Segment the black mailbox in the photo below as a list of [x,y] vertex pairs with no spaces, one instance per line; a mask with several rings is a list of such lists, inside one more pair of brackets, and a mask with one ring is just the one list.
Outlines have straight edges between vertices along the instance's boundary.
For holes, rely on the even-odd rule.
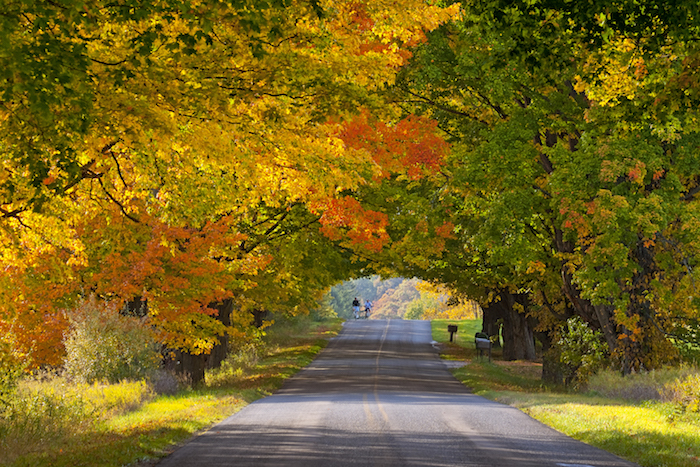
[[448,331],[450,334],[450,342],[453,342],[453,337],[456,332],[457,332],[458,328],[458,326],[456,325],[448,325]]

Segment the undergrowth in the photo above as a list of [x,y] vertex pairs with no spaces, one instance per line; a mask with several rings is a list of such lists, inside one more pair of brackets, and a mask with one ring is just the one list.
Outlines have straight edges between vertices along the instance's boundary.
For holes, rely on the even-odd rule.
[[491,362],[477,358],[470,342],[447,343],[442,329],[442,322],[432,336],[441,343],[443,355],[450,359],[460,356],[466,365],[453,371],[456,377],[475,393],[496,401],[516,407],[542,422],[572,437],[613,453],[645,467],[700,467],[700,414],[697,410],[700,390],[700,373],[693,367],[669,368],[626,376],[610,371],[602,371],[591,377],[587,389],[578,392],[564,386],[546,385],[541,381],[541,363],[524,361],[504,362],[497,353]]
[[[53,467],[83,465],[121,466],[126,465],[150,465],[170,451],[172,447],[257,399],[278,389],[284,380],[308,364],[328,340],[340,331],[340,320],[318,323],[307,320],[303,323],[284,323],[271,327],[266,337],[256,346],[245,346],[233,354],[219,370],[207,372],[205,386],[196,390],[182,387],[173,376],[162,375],[138,381],[123,381],[115,384],[97,383],[93,384],[79,383],[59,375],[44,375],[21,381],[7,403],[0,407],[0,465],[11,466],[49,465]],[[168,391],[156,390],[156,386],[162,386],[167,383]]]

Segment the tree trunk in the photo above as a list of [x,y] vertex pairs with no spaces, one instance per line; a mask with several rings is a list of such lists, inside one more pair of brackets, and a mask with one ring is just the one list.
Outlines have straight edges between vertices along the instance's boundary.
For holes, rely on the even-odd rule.
[[507,291],[501,291],[501,302],[504,308],[503,345],[503,359],[508,361],[517,360],[536,360],[536,355],[534,341],[534,335],[531,327],[525,314],[518,311],[516,304],[520,305],[526,310],[528,298],[526,294],[519,294],[515,295]]
[[186,352],[178,352],[178,355],[180,363],[178,370],[187,375],[193,387],[197,386],[204,382],[205,378],[205,371],[209,355],[205,354],[197,354],[197,355]]
[[533,330],[525,314],[519,312],[517,308],[527,309],[527,294],[519,294],[515,295],[506,290],[501,290],[498,295],[500,299],[482,307],[483,311],[483,320],[482,331],[491,336],[497,336],[502,326],[503,350],[503,359],[508,360],[536,360]]
[[[187,374],[190,381],[193,386],[197,386],[203,382],[205,378],[205,370],[219,367],[228,354],[229,350],[229,336],[225,334],[218,337],[219,341],[208,354],[192,354],[186,351],[177,351],[176,355],[180,363],[177,367],[177,371],[181,373]],[[218,310],[216,318],[229,327],[231,322],[231,314],[233,310],[233,299],[227,299],[223,301],[215,304],[211,304],[210,307]]]
[[265,318],[267,318],[269,314],[267,310],[255,309],[253,309],[251,313],[253,314],[254,319],[254,323],[257,328],[259,328],[263,326],[263,322]]
[[484,306],[482,306],[483,313],[482,324],[482,332],[487,334],[489,336],[495,336],[498,338],[492,343],[496,347],[500,347],[500,340],[501,330],[504,320],[503,308],[496,305],[498,304],[494,302]]
[[[228,334],[225,334],[219,337],[219,343],[214,346],[210,354],[210,357],[207,362],[207,369],[219,368],[229,353],[229,338]],[[231,326],[231,316],[233,309],[233,300],[229,298],[221,302],[209,306],[218,310],[217,319],[227,326]]]
[[552,338],[549,332],[537,332],[537,338],[542,344],[543,359],[542,374],[542,380],[548,383],[557,384],[564,384],[564,376],[562,368],[559,361],[559,355],[552,343]]

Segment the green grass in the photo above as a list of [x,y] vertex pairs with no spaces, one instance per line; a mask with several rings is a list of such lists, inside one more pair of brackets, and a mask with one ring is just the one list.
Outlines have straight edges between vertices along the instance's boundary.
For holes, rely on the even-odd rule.
[[314,323],[307,320],[303,323],[284,323],[271,329],[264,345],[254,355],[217,372],[208,372],[206,387],[186,390],[173,395],[154,395],[146,385],[139,383],[124,383],[120,385],[73,385],[60,378],[32,382],[23,386],[22,410],[16,409],[13,420],[0,419],[0,465],[16,467],[25,466],[149,466],[200,431],[206,429],[254,401],[277,390],[284,380],[311,362],[314,357],[341,328],[341,321]]
[[[469,358],[473,358],[476,354],[474,347],[474,337],[476,333],[481,331],[481,320],[455,320],[441,319],[439,320],[432,320],[432,334],[435,341],[440,342],[444,346],[442,352],[443,358],[454,360],[463,360]],[[458,329],[453,338],[453,342],[449,342],[450,338],[450,334],[448,331],[448,325],[457,325]]]
[[[516,407],[561,432],[646,467],[700,467],[700,413],[683,410],[679,405],[654,400],[641,401],[601,396],[602,392],[630,394],[646,392],[625,387],[611,387],[609,392],[604,391],[605,378],[599,379],[597,391],[585,394],[567,392],[564,388],[548,386],[541,382],[541,365],[533,362],[504,362],[497,357],[491,362],[476,358],[473,341],[459,340],[450,345],[445,321],[433,322],[433,339],[442,343],[442,352],[446,358],[464,360],[466,365],[453,371],[456,377],[475,393],[496,401]],[[453,323],[471,330],[472,322]],[[660,374],[651,374],[649,380],[660,379]],[[610,381],[607,386],[620,386],[619,382]],[[636,387],[641,386],[636,377],[633,382]]]

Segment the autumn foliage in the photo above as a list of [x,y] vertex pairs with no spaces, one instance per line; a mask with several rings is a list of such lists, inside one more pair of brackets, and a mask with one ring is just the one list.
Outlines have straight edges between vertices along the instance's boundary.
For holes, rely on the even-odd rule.
[[[430,119],[387,112],[378,91],[392,84],[414,45],[426,39],[426,33],[453,17],[459,8],[433,6],[417,0],[368,2],[349,1],[235,2],[163,1],[126,8],[108,1],[41,4],[22,0],[6,5],[0,25],[3,46],[0,115],[0,150],[3,156],[0,186],[0,333],[17,355],[36,366],[61,364],[63,342],[69,323],[65,312],[90,295],[117,304],[140,302],[147,310],[150,325],[163,345],[195,354],[207,354],[220,340],[244,340],[262,309],[292,314],[307,312],[324,290],[350,272],[352,248],[375,253],[388,245],[387,216],[355,200],[355,190],[389,176],[417,179],[438,170],[448,149]],[[221,316],[221,303],[233,303],[231,316]]]
[[339,136],[348,148],[367,152],[377,166],[377,172],[374,177],[375,181],[388,177],[393,173],[407,173],[408,177],[415,180],[438,172],[444,163],[449,147],[445,140],[437,132],[437,122],[428,118],[411,115],[393,125],[371,118],[366,111],[358,116],[343,123]]

